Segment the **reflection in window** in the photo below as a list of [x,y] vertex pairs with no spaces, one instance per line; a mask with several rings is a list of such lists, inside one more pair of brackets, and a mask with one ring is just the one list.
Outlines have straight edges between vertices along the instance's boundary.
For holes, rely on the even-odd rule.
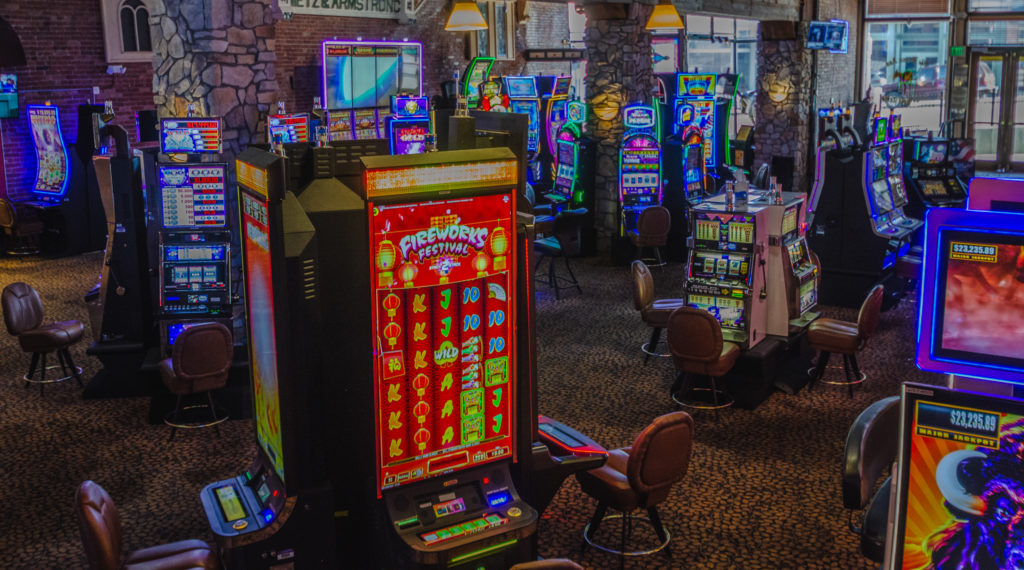
[[121,26],[122,47],[124,52],[152,51],[148,18],[148,11],[141,0],[125,0],[120,3],[119,14]]
[[883,108],[902,115],[902,126],[911,129],[938,130],[944,114],[948,36],[948,23],[936,21],[910,23],[896,22],[868,23],[865,44],[864,84],[869,85],[870,97]]
[[678,71],[678,36],[674,34],[670,35],[652,35],[651,42],[652,46],[653,70],[656,73],[674,73]]
[[1024,21],[1018,20],[972,20],[968,20],[967,37],[967,44],[973,46],[1024,46]]
[[494,22],[496,46],[495,55],[496,59],[510,59],[508,51],[508,38],[506,33],[504,33],[507,28],[507,4],[503,3],[495,4],[495,17]]
[[684,70],[688,72],[715,73],[735,73],[739,75],[729,126],[730,136],[735,136],[741,126],[754,124],[753,110],[756,91],[756,61],[757,21],[699,15],[686,15],[687,50]]

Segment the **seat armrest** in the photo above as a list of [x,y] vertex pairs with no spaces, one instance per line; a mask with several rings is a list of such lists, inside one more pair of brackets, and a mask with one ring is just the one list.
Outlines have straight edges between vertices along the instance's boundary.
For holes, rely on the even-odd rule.
[[854,422],[848,434],[844,451],[842,482],[843,503],[846,508],[858,510],[864,508],[870,498],[875,484],[882,473],[894,460],[897,452],[899,421],[899,396],[893,396],[875,402],[861,413]]

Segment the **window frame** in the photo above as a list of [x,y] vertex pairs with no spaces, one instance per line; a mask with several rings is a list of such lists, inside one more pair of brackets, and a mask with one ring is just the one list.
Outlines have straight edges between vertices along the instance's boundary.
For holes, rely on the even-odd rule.
[[[517,58],[516,41],[516,0],[476,0],[477,5],[483,4],[487,5],[487,13],[483,14],[488,25],[487,34],[488,53],[481,53],[478,46],[480,35],[486,31],[468,32],[469,38],[470,58],[481,57],[494,57],[496,61],[513,61]],[[497,31],[495,27],[497,7],[500,4],[505,6],[505,26],[506,52],[505,57],[497,57]]]
[[[710,33],[690,33],[690,26],[688,22],[680,40],[680,44],[685,44],[683,51],[683,57],[679,63],[679,73],[689,73],[690,65],[690,41],[703,41],[714,43],[716,38],[725,38],[731,49],[730,73],[738,73],[739,53],[737,48],[739,44],[748,44],[754,46],[755,50],[758,42],[757,31],[761,23],[758,19],[701,13],[697,12],[686,16],[696,16],[709,18],[709,27]],[[734,98],[727,127],[730,139],[735,137],[741,128],[739,122],[740,116],[738,99]],[[749,22],[755,22],[755,32],[752,38],[737,39],[740,21]],[[716,33],[715,19],[722,20],[728,20],[732,22],[732,33]],[[756,74],[756,53],[755,56],[755,75],[752,79],[756,90],[757,83]],[[712,73],[701,69],[701,73]]]
[[[122,0],[101,0],[100,4],[106,62],[112,64],[147,62],[151,62],[153,57],[153,51],[124,51],[120,16]],[[152,19],[152,6],[150,0],[140,0]],[[155,37],[150,24],[150,42],[152,46],[155,42]]]

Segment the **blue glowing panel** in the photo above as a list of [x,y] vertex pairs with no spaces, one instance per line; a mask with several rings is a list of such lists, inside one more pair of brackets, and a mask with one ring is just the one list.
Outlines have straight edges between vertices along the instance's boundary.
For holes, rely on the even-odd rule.
[[28,118],[37,160],[37,169],[33,192],[47,197],[60,198],[66,194],[69,179],[69,161],[67,151],[61,133],[58,107],[42,105],[27,105]]

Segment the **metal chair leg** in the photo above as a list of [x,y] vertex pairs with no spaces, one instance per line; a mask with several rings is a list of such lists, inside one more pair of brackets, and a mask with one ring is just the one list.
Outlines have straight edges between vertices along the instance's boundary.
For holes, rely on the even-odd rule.
[[[668,541],[668,535],[664,528],[658,512],[656,506],[649,506],[647,510],[649,517],[654,528],[659,541],[664,543]],[[672,556],[670,546],[666,546],[665,551],[670,559]]]
[[566,267],[571,278],[572,282],[576,287],[579,292],[582,293],[582,290],[575,276],[570,264],[568,256],[563,255],[563,257]]
[[46,361],[47,357],[47,353],[43,352],[41,359],[41,367],[40,390],[40,395],[43,395],[44,391],[46,376],[47,366]]
[[[34,352],[32,356],[28,373],[26,378],[31,378],[34,376],[36,368],[39,362],[40,358],[40,353]],[[25,386],[28,387],[30,382],[26,381]]]
[[646,365],[652,353],[657,351],[657,346],[660,340],[661,332],[661,327],[653,327],[652,333],[649,341],[646,347],[644,360],[644,364]]
[[855,380],[851,366],[850,362],[849,355],[843,355],[843,361],[844,375],[847,380],[848,395],[851,399],[853,396],[853,387]]
[[62,349],[65,362],[67,363],[71,371],[80,387],[84,387],[81,377],[81,369],[76,366],[71,356],[68,348]]
[[651,246],[653,247],[658,264],[659,267],[664,271],[665,264],[662,258],[659,246]]
[[584,531],[585,539],[583,545],[584,550],[587,545],[586,539],[592,539],[594,535],[600,526],[607,511],[607,505],[603,503],[599,503],[596,508],[595,511]]
[[[182,408],[182,395],[177,395],[175,408],[173,412],[173,421],[175,424],[180,423],[179,419],[179,415]],[[172,441],[174,438],[176,427],[172,424],[171,428],[168,441]]]
[[825,351],[819,351],[818,361],[811,375],[810,381],[808,386],[808,390],[813,389],[817,382],[822,378],[830,357],[830,353]]

